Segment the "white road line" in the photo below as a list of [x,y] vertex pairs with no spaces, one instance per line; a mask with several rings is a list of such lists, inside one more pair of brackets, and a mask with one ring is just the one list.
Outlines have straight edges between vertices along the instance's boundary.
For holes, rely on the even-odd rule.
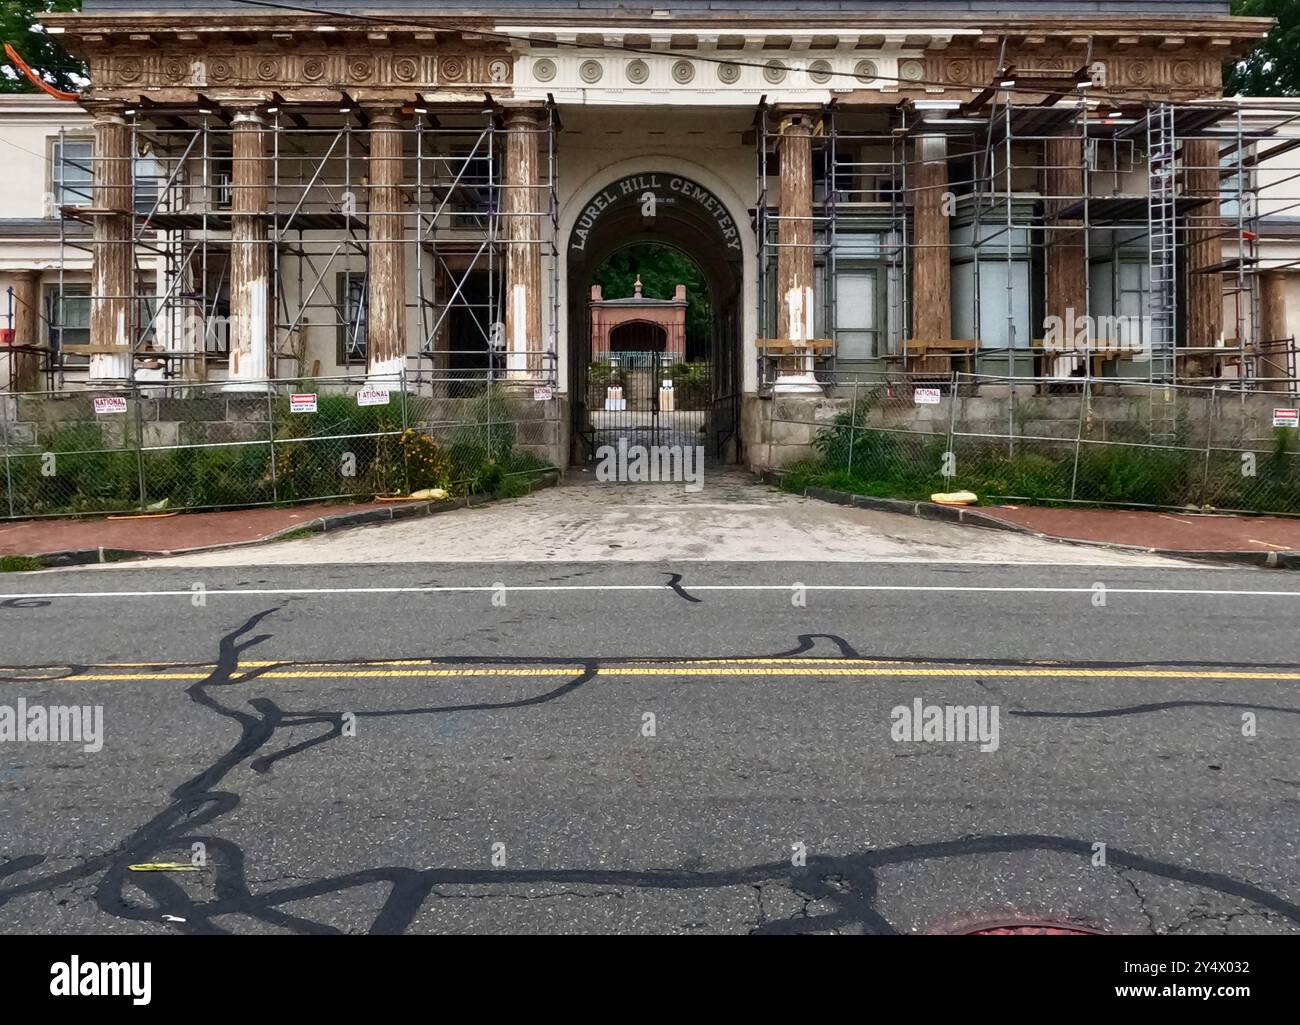
[[[507,585],[503,584],[384,587],[266,588],[199,588],[163,590],[2,593],[0,600],[29,599],[49,600],[62,599],[181,597],[224,595],[272,596],[467,593],[522,592],[664,592],[673,590],[668,584],[621,585]],[[963,593],[1054,594],[1097,594],[1095,586],[1063,587],[929,585],[807,584],[761,584],[719,585],[683,583],[679,586],[687,592],[767,591],[790,592],[797,587],[809,591]],[[1103,583],[1105,595],[1147,595],[1300,598],[1300,591],[1113,587]]]

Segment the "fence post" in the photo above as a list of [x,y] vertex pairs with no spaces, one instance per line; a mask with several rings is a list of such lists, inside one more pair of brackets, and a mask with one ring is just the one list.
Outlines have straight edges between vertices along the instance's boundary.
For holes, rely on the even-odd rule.
[[[954,370],[950,372],[950,399],[951,403],[950,422],[947,441],[946,452],[952,456],[955,465],[955,428],[957,416],[959,381],[959,373]],[[946,480],[945,485],[949,484],[956,475],[956,468],[954,464],[954,477]]]
[[859,380],[855,374],[853,397],[851,409],[850,430],[850,443],[849,447],[847,473],[851,476],[853,472],[853,460],[854,444],[858,428],[856,419],[858,399],[858,392]]
[[135,409],[137,466],[139,497],[139,508],[142,512],[148,504],[148,495],[145,477],[143,445],[142,398],[140,386],[133,378],[128,385],[129,392]]
[[[493,385],[494,381],[494,375],[490,366],[488,372],[486,410],[486,432],[482,439],[485,451],[491,454],[492,448],[492,428],[494,397]],[[481,431],[484,425],[479,425]]]
[[1217,389],[1211,386],[1209,407],[1207,411],[1205,452],[1202,477],[1200,487],[1200,500],[1199,505],[1204,506],[1208,503],[1209,495],[1209,477],[1214,420],[1217,403]]
[[[1012,377],[1008,385],[1008,461],[1015,457],[1015,432],[1014,405],[1016,400],[1014,370],[1012,369]],[[1009,360],[1010,367],[1014,368],[1014,353],[1010,353]]]
[[1081,395],[1081,402],[1076,433],[1076,440],[1074,452],[1070,497],[1071,502],[1076,499],[1078,473],[1081,445],[1082,428],[1084,424],[1086,412],[1090,404],[1090,387],[1091,375],[1086,375],[1084,379],[1084,389]]
[[9,441],[9,418],[8,411],[11,405],[14,409],[16,421],[17,407],[17,393],[0,395],[0,444],[3,448],[5,469],[8,515],[11,519],[16,515],[11,464],[11,455]]
[[769,411],[768,434],[768,456],[767,461],[770,469],[776,469],[773,463],[775,408],[777,400],[777,395],[774,385],[769,392],[768,407]]
[[398,443],[403,463],[403,470],[404,492],[408,496],[411,492],[411,486],[409,468],[408,446],[404,443],[406,433],[409,428],[407,401],[407,372],[404,364],[400,373],[401,404],[401,421],[402,431]]
[[274,400],[276,395],[274,382],[267,381],[267,397],[269,466],[271,477],[273,496],[273,502],[278,503],[278,473],[275,446]]

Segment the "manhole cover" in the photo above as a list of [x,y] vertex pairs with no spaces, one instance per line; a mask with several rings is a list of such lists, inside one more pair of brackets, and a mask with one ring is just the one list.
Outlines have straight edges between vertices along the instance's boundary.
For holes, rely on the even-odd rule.
[[1101,931],[1081,924],[1057,920],[1029,918],[1012,918],[968,923],[937,931],[944,934],[965,936],[988,935],[1089,936],[1104,935]]

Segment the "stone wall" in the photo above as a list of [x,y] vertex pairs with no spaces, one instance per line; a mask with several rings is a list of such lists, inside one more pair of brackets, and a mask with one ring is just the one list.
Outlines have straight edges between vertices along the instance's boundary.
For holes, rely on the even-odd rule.
[[[81,426],[98,428],[100,443],[94,447],[106,450],[171,447],[265,442],[271,437],[273,406],[267,395],[236,395],[217,392],[188,398],[129,396],[126,413],[95,413],[94,398],[115,393],[79,391],[56,394],[0,394],[0,452],[41,452],[59,435]],[[516,448],[563,467],[567,457],[567,404],[558,398],[538,403],[528,398],[512,401],[511,417],[516,426]],[[461,424],[474,423],[476,399],[410,398],[408,425],[427,430],[437,438]],[[286,437],[279,424],[296,416],[281,411],[276,413],[276,440]],[[400,398],[394,393],[391,406],[397,423],[401,424]],[[344,425],[338,433],[349,433]]]
[[776,469],[815,455],[813,444],[819,432],[841,414],[865,406],[864,426],[890,430],[946,436],[952,428],[959,435],[987,436],[991,442],[1005,437],[1115,442],[1148,441],[1153,432],[1183,446],[1202,448],[1206,445],[1269,451],[1275,443],[1273,409],[1297,404],[1293,398],[1274,394],[1170,389],[1168,401],[1163,388],[1104,386],[1089,394],[1085,406],[1083,394],[1039,394],[1033,386],[980,385],[965,389],[954,399],[945,385],[939,404],[916,404],[909,387],[899,386],[891,397],[884,385],[872,386],[854,394],[745,396],[741,409],[747,466],[755,470]]

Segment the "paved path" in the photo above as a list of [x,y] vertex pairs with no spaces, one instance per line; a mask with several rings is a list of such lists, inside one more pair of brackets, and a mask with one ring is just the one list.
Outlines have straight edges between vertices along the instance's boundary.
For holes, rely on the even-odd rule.
[[1155,557],[1054,543],[1012,534],[927,521],[900,515],[838,506],[781,492],[741,472],[708,475],[702,490],[688,493],[681,484],[599,483],[592,474],[570,474],[562,485],[515,500],[395,523],[276,544],[272,547],[177,557],[167,563],[175,566],[280,565],[335,563],[671,561],[933,561],[1011,564],[1160,565],[1168,563]]

